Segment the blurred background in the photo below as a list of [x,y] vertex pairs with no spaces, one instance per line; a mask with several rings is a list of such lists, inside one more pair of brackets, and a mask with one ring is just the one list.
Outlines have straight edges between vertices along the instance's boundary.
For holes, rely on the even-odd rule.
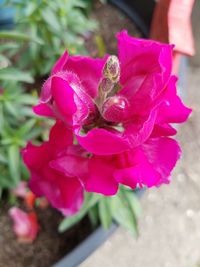
[[[179,133],[177,137],[180,141],[183,153],[174,173],[170,185],[146,191],[140,199],[142,213],[137,221],[139,237],[135,238],[120,226],[106,242],[79,266],[85,267],[100,266],[112,267],[116,266],[123,267],[200,267],[200,114],[200,29],[199,25],[200,11],[200,1],[182,0],[110,0],[58,0],[54,1],[40,0],[0,0],[0,249],[0,267],[43,267],[52,266],[88,236],[97,226],[100,220],[99,215],[94,216],[95,210],[74,226],[63,233],[58,233],[57,229],[63,218],[58,212],[48,206],[48,202],[43,198],[37,198],[27,187],[29,175],[20,157],[20,152],[28,140],[34,139],[39,142],[47,139],[48,129],[53,124],[50,120],[39,118],[32,113],[32,106],[37,103],[38,96],[42,85],[47,78],[54,63],[67,47],[71,55],[79,54],[102,57],[106,53],[117,54],[115,34],[120,30],[127,29],[130,35],[137,37],[150,38],[163,42],[175,44],[173,72],[179,76],[178,90],[186,105],[192,107],[193,111],[192,115],[187,123],[179,127]],[[20,208],[25,212],[22,216],[22,221],[28,221],[36,231],[33,239],[18,239],[13,231],[12,221],[8,211],[14,206]]]

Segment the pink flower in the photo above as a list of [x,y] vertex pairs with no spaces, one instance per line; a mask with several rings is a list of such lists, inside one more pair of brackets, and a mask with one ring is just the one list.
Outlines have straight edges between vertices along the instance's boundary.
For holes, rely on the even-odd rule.
[[[67,129],[63,123],[58,120],[51,130],[50,134],[49,141],[43,143],[42,145],[38,146],[29,143],[23,151],[22,154],[25,163],[29,169],[31,174],[31,178],[29,184],[30,188],[38,197],[45,196],[52,206],[58,209],[65,215],[70,215],[78,211],[81,206],[83,199],[83,188],[79,179],[75,174],[77,172],[72,172],[64,174],[55,168],[54,167],[52,162],[59,157],[60,153],[61,155],[73,141],[71,131]],[[74,168],[79,169],[80,167],[79,162],[79,158],[69,158],[69,163],[72,169]],[[77,165],[73,165],[74,161]]]
[[[110,155],[123,152],[138,147],[148,140],[149,136],[164,136],[176,134],[176,132],[169,123],[176,122],[184,122],[192,111],[184,106],[176,94],[175,77],[171,76],[172,54],[173,45],[161,44],[154,41],[138,39],[130,37],[124,30],[117,35],[119,52],[118,57],[114,56],[107,56],[102,59],[92,59],[88,57],[74,56],[69,56],[66,51],[53,67],[52,74],[43,87],[39,105],[34,107],[34,111],[38,114],[46,116],[52,116],[64,121],[73,130],[80,145],[90,152],[99,155]],[[178,109],[175,107],[178,103]]]
[[14,223],[13,229],[15,233],[18,238],[18,241],[26,243],[30,243],[36,239],[39,229],[39,225],[38,223],[36,214],[34,212],[26,213],[20,209],[16,207],[14,207],[9,210],[9,214],[12,219]]

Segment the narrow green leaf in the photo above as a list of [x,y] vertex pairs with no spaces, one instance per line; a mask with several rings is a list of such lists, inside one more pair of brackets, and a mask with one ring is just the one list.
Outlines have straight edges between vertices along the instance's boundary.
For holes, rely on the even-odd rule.
[[19,170],[20,156],[19,149],[17,145],[11,145],[8,149],[8,158],[9,168],[10,174],[13,180],[15,186],[16,185],[17,185],[20,180],[20,168]]
[[138,218],[141,214],[142,212],[140,203],[138,199],[133,191],[126,191],[128,190],[124,191],[125,195],[130,207],[131,207],[133,213],[135,214],[136,218]]
[[35,119],[29,119],[29,120],[25,122],[27,123],[25,123],[16,131],[16,135],[19,136],[23,137],[25,135],[32,129],[35,124],[36,120],[35,122]]
[[10,30],[8,31],[0,31],[0,39],[10,39],[18,41],[32,41],[37,43],[41,45],[45,43],[39,38],[34,36],[34,37],[27,34],[21,33],[16,31],[12,31]]
[[19,69],[11,68],[10,67],[8,68],[0,69],[0,80],[1,80],[18,81],[30,83],[34,83],[32,82],[34,81],[31,75],[30,74],[30,73],[18,70]]
[[111,212],[109,206],[107,197],[103,197],[99,202],[98,204],[99,212],[99,216],[101,223],[105,229],[108,229],[110,226],[112,222],[112,217]]
[[43,9],[41,12],[44,20],[51,28],[57,32],[61,32],[61,27],[58,21],[59,21],[55,15],[55,14],[51,9],[47,7],[48,8]]
[[132,211],[132,209],[129,204],[126,198],[119,190],[118,195],[111,197],[110,202],[112,213],[113,218],[121,225],[125,228],[128,229],[135,237],[137,234],[137,223],[135,215]]
[[99,216],[98,209],[97,205],[95,205],[89,210],[88,211],[88,215],[91,223],[94,229],[98,224],[99,220]]

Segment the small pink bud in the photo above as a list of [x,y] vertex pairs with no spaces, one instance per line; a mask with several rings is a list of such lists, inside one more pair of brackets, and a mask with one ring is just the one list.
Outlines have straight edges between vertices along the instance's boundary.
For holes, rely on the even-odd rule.
[[103,116],[105,120],[112,122],[120,122],[124,120],[128,111],[129,104],[127,99],[125,97],[121,96],[114,96],[109,98],[104,102],[104,103],[102,107],[102,116]]

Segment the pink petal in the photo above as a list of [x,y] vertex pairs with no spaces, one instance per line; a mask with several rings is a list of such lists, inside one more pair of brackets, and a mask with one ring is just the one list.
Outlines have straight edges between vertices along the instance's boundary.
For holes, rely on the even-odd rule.
[[33,107],[33,109],[34,113],[40,116],[50,117],[54,117],[54,114],[52,110],[48,105],[48,104],[41,103]]
[[118,189],[118,183],[115,179],[113,175],[115,166],[110,158],[105,156],[103,157],[98,156],[94,156],[90,159],[89,164],[89,174],[85,182],[85,187],[86,191],[100,193],[107,196],[116,194]]
[[177,131],[177,130],[170,125],[166,123],[162,123],[164,124],[155,124],[154,127],[153,132],[152,130],[151,136],[152,138],[156,137],[167,136],[171,136],[176,135]]
[[35,170],[39,169],[45,164],[49,161],[51,156],[49,147],[47,142],[44,142],[42,145],[38,146],[33,145],[32,143],[28,143],[26,147],[22,150],[22,155],[24,162],[28,167],[29,169],[33,169]]
[[121,81],[124,85],[128,79],[133,75],[136,76],[141,74],[145,75],[150,73],[155,73],[159,72],[162,73],[162,77],[160,77],[160,81],[167,81],[171,72],[172,62],[172,50],[173,46],[167,44],[163,44],[156,42],[152,40],[147,40],[130,37],[127,33],[127,31],[123,31],[117,34],[119,55],[119,58],[121,66]]
[[51,91],[51,87],[52,77],[49,77],[44,83],[42,87],[40,98],[40,102],[43,103],[48,103],[51,99],[52,96]]
[[173,123],[180,123],[186,121],[192,110],[184,105],[181,100],[176,93],[176,84],[177,78],[173,75],[170,80],[164,95],[163,98],[164,100],[161,105],[158,111],[158,115],[157,122],[160,123],[166,122]]
[[172,45],[161,44],[154,41],[149,40],[145,40],[133,38],[128,35],[126,31],[123,31],[117,35],[118,39],[119,57],[120,62],[121,66],[121,77],[120,81],[124,88],[120,92],[120,94],[124,95],[129,101],[131,105],[134,109],[135,114],[143,112],[152,102],[164,89],[169,79],[171,73],[172,57]]
[[[67,176],[72,177],[83,178],[88,175],[88,159],[77,155],[78,156],[70,155],[66,155],[62,156],[57,159],[53,160],[50,162],[50,166],[58,171],[63,173]],[[81,169],[80,167],[81,165]]]
[[121,169],[115,171],[115,177],[117,181],[130,187],[134,188],[138,185],[142,186],[144,185],[148,187],[157,186],[161,185],[163,183],[169,183],[170,177],[171,172],[180,156],[180,149],[176,141],[172,139],[168,138],[158,138],[156,139],[150,139],[143,145],[134,150],[129,152],[134,154],[132,154],[132,166],[128,166],[127,168]]
[[68,51],[66,50],[63,54],[57,61],[53,67],[52,70],[51,74],[54,75],[52,74],[56,74],[56,73],[61,71],[64,70],[65,67],[67,63],[69,55],[68,57]]
[[139,145],[140,145],[148,139],[152,132],[156,118],[157,114],[158,113],[154,110],[152,110],[148,116],[141,117],[133,119],[133,121],[132,121],[126,125],[124,125],[125,129],[124,135],[129,142],[130,146],[130,148],[133,148]]
[[82,205],[83,199],[83,190],[81,185],[79,181],[74,177],[67,177],[49,167],[46,167],[43,173],[37,174],[33,174],[29,183],[31,190],[38,196],[45,196],[52,206],[58,209],[65,215],[71,215],[78,211]]
[[52,91],[52,95],[55,101],[56,105],[60,112],[60,113],[68,116],[72,116],[76,111],[76,106],[74,100],[74,91],[68,83],[67,81],[59,77],[56,76],[52,78],[51,87]]
[[125,138],[124,138],[122,134],[117,131],[113,132],[100,128],[95,128],[91,130],[87,133],[88,134],[82,135],[79,133],[80,129],[75,129],[76,138],[80,145],[90,152],[99,155],[109,155],[119,153],[129,149],[130,147],[129,141]]
[[49,136],[49,147],[50,145],[53,152],[56,153],[56,151],[62,151],[62,150],[67,148],[67,146],[73,143],[73,134],[71,130],[61,121],[56,121],[55,125],[52,127]]
[[70,71],[71,71],[77,75],[81,81],[83,87],[88,95],[94,99],[97,95],[97,91],[98,85],[102,76],[102,70],[106,62],[107,58],[107,56],[106,56],[102,59],[97,58],[95,59],[85,56],[70,56],[65,67],[65,70]]

